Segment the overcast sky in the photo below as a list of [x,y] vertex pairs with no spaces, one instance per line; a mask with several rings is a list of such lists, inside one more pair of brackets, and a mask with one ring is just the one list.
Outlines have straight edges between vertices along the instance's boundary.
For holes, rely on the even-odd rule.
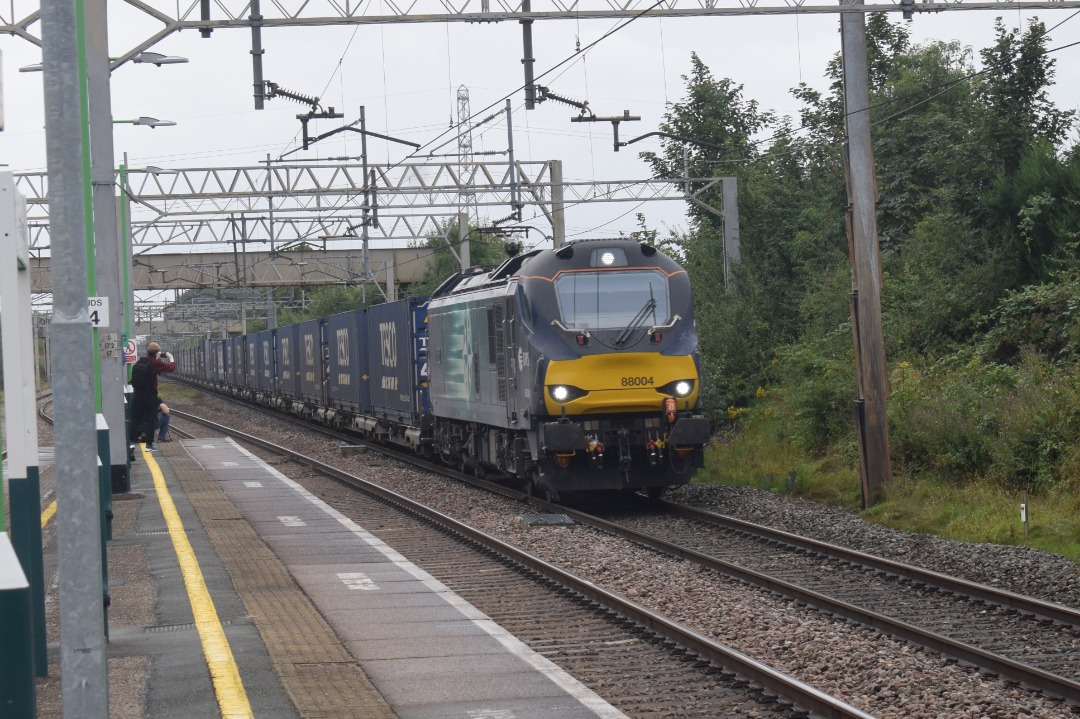
[[[445,132],[457,111],[457,87],[468,87],[474,115],[493,104],[501,109],[503,97],[523,85],[521,30],[516,22],[479,25],[458,23],[264,30],[264,77],[288,89],[320,97],[322,107],[334,106],[352,122],[364,104],[369,129],[427,145]],[[560,94],[587,101],[597,115],[639,114],[641,121],[621,125],[623,140],[658,129],[666,104],[682,100],[691,52],[697,52],[716,77],[731,77],[764,109],[794,115],[799,107],[788,91],[802,81],[822,90],[825,64],[839,49],[839,15],[730,17],[636,21],[539,81]],[[154,129],[122,124],[114,125],[117,163],[126,151],[131,166],[204,167],[251,165],[295,147],[300,125],[295,116],[305,107],[283,99],[268,100],[264,111],[253,110],[250,30],[216,30],[208,40],[190,31],[165,38],[152,50],[191,59],[187,64],[160,67],[126,64],[112,75],[113,118],[120,120],[146,115],[176,121],[178,126]],[[550,102],[526,113],[520,90],[512,96],[516,155],[519,160],[563,160],[566,179],[608,181],[646,178],[650,172],[636,153],[659,146],[647,140],[613,153],[611,123],[571,124],[573,109]],[[17,171],[45,168],[41,73],[18,73],[18,67],[41,61],[40,50],[26,41],[2,35],[5,128],[0,135],[0,162]],[[1074,10],[1014,11],[958,11],[916,16],[910,26],[915,42],[955,39],[977,51],[991,43],[996,15],[1013,27],[1037,14],[1050,27],[1070,17]],[[686,227],[681,202],[591,204],[568,209],[567,237],[608,236],[635,229],[635,212],[644,213],[651,227]],[[538,76],[617,26],[616,21],[543,21],[534,24],[534,52]],[[110,2],[110,52],[117,56],[152,34],[159,27],[120,3]],[[1057,53],[1057,85],[1051,95],[1061,108],[1080,109],[1080,46]],[[347,133],[291,157],[311,159],[360,154],[359,135]],[[399,162],[410,152],[406,147],[373,140],[368,146],[372,162]],[[475,150],[504,150],[507,142],[502,120],[474,138]],[[1080,40],[1080,17],[1051,32],[1051,48]],[[342,121],[325,120],[312,125],[312,134],[338,127]]]

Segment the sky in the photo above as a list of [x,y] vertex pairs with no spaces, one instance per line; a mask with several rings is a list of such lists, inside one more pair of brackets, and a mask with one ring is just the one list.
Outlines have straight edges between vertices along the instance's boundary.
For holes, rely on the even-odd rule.
[[[531,112],[524,110],[521,27],[516,21],[493,24],[461,23],[270,29],[263,30],[264,77],[288,89],[322,98],[319,104],[345,112],[345,123],[356,119],[363,104],[369,129],[425,145],[445,135],[456,114],[458,86],[468,87],[473,115],[486,115],[512,93],[515,152],[518,160],[562,160],[567,180],[614,181],[648,178],[649,169],[637,152],[660,149],[654,137],[613,153],[611,123],[570,123],[575,110],[549,101]],[[824,91],[826,62],[839,50],[839,14],[818,14],[637,20],[585,52],[576,53],[624,21],[544,21],[533,24],[536,75],[573,58],[537,82],[562,95],[587,101],[598,116],[639,115],[642,121],[621,124],[622,140],[657,130],[668,103],[682,101],[692,51],[698,54],[716,78],[730,77],[763,109],[796,117],[799,106],[789,92],[802,81]],[[196,32],[169,35],[151,50],[190,58],[187,64],[162,66],[126,64],[112,74],[113,119],[147,116],[176,121],[176,127],[149,128],[125,124],[113,125],[117,165],[126,152],[131,167],[227,167],[253,165],[296,147],[303,106],[283,99],[268,100],[264,111],[253,110],[250,31],[220,28],[205,40]],[[5,128],[0,134],[0,162],[15,172],[45,168],[41,73],[20,73],[17,68],[41,61],[40,49],[22,39],[1,35]],[[914,41],[955,40],[977,52],[992,43],[995,16],[1011,27],[1037,16],[1049,27],[1070,18],[1051,34],[1050,48],[1080,40],[1080,18],[1071,10],[967,10],[916,15],[909,25]],[[677,202],[593,203],[567,208],[567,238],[611,236],[637,229],[636,213],[643,213],[651,229],[686,228],[685,207]],[[118,56],[159,28],[123,3],[110,2],[110,53]],[[1050,94],[1061,109],[1080,109],[1080,46],[1057,52],[1057,85]],[[359,135],[346,133],[291,156],[312,160],[360,153]],[[506,125],[501,121],[474,135],[475,151],[506,150]],[[368,144],[373,162],[399,162],[408,155],[408,148],[375,140]],[[312,134],[338,127],[343,121],[327,120],[312,124]],[[14,4],[19,18],[37,5],[19,1]]]

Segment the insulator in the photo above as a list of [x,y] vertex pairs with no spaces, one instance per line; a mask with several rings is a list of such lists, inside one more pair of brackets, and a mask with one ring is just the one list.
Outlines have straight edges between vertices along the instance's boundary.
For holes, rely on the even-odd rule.
[[266,91],[266,98],[273,98],[279,96],[291,99],[302,104],[306,104],[316,108],[320,99],[317,97],[311,97],[287,90],[270,81],[265,81]]

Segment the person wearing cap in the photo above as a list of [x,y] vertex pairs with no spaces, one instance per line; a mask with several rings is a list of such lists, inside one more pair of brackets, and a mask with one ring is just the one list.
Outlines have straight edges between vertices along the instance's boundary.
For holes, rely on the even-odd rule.
[[158,394],[158,376],[163,373],[176,371],[176,365],[171,354],[167,352],[162,353],[160,345],[156,342],[150,342],[147,346],[146,356],[150,363],[150,380],[147,387],[133,387],[132,412],[131,410],[132,441],[136,441],[140,436],[145,438],[147,451],[157,451],[154,438],[158,423],[159,406],[163,404]]

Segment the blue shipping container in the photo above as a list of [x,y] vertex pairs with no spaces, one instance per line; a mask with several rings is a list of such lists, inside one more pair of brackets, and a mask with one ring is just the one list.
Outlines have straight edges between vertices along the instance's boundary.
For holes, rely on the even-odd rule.
[[366,327],[364,311],[358,309],[332,315],[326,319],[325,329],[328,345],[328,405],[332,408],[358,413],[367,405],[365,394],[362,390],[366,385],[363,379],[366,374],[366,355],[360,350]]

